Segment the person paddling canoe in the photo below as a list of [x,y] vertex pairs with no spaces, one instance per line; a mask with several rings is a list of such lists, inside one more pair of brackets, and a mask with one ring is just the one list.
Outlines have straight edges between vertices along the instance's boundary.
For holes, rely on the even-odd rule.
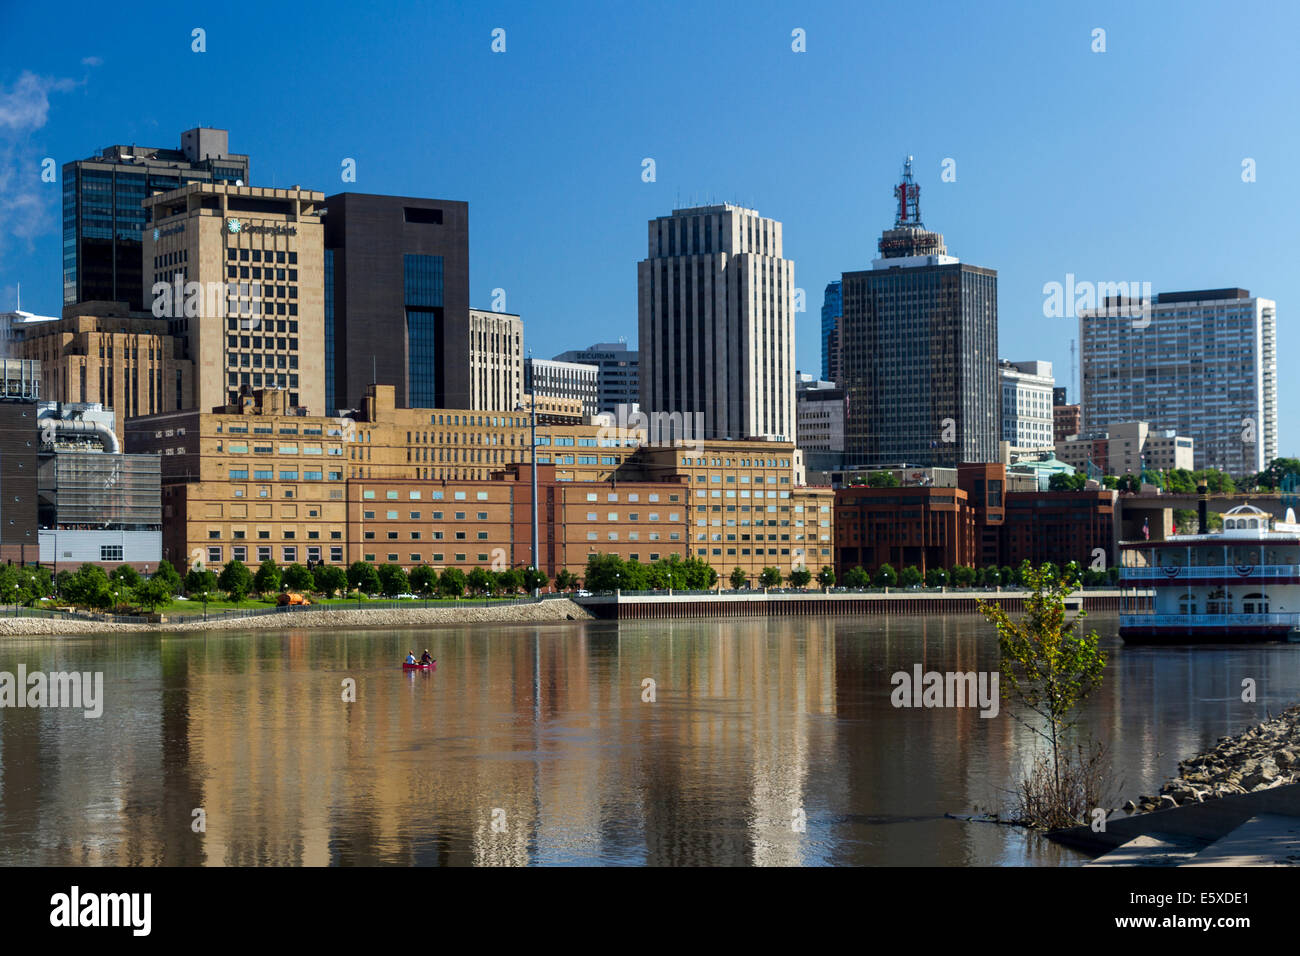
[[413,650],[407,652],[409,653],[404,663],[412,665],[417,663],[414,654]]
[[419,663],[423,665],[431,665],[434,661],[430,654],[429,650],[425,649]]

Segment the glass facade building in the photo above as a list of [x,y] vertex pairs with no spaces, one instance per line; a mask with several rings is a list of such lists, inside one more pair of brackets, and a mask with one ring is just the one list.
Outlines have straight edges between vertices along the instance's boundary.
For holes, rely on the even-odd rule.
[[839,345],[838,333],[843,311],[842,280],[834,280],[826,286],[821,316],[821,381],[838,382],[840,373],[838,357]]
[[406,254],[404,258],[404,301],[406,309],[407,353],[407,383],[409,407],[424,408],[436,407],[437,390],[438,342],[441,333],[443,314],[443,260],[442,256]]
[[147,310],[142,258],[142,233],[146,220],[143,200],[192,182],[248,180],[249,165],[247,156],[226,153],[229,138],[223,130],[197,129],[183,133],[181,150],[117,145],[103,149],[98,155],[63,165],[62,219],[63,223],[63,298],[65,306],[90,301],[123,301],[133,310]]

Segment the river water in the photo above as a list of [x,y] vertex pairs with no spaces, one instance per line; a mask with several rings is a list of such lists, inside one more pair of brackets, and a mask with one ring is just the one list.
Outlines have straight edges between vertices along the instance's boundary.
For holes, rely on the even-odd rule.
[[[77,709],[0,709],[0,864],[339,865],[401,864],[466,865],[1078,865],[1084,857],[1017,828],[943,817],[1002,806],[1034,743],[1007,703],[990,719],[971,708],[895,708],[891,675],[899,671],[996,671],[997,637],[978,616],[892,618],[866,617],[485,626],[390,633],[315,631],[3,640],[0,670],[103,672],[103,716],[88,719]],[[1154,791],[1179,762],[1300,699],[1300,645],[1129,649],[1117,640],[1114,616],[1089,616],[1111,656],[1102,687],[1085,705],[1081,727],[1111,746],[1115,801]],[[439,661],[436,672],[402,672],[405,651],[427,647]],[[1257,702],[1242,702],[1242,679],[1256,681]]]

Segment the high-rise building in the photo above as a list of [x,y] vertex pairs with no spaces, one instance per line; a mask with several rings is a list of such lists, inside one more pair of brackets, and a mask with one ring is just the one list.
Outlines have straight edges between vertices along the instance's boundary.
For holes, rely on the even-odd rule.
[[518,315],[470,309],[469,320],[471,392],[470,409],[478,410],[512,411],[520,407],[524,390],[523,349],[523,323]]
[[[1098,308],[1079,310],[1083,432],[1101,432],[1117,422],[1148,421],[1153,428],[1193,439],[1195,468],[1216,468],[1240,477],[1260,471],[1278,455],[1277,419],[1276,302],[1252,296],[1247,290],[1234,288],[1158,294],[1151,303],[1135,303],[1109,298]],[[1146,310],[1135,317],[1133,304]]]
[[839,356],[840,337],[839,332],[842,321],[843,303],[841,280],[834,280],[826,286],[821,316],[821,380],[839,384],[840,365]]
[[1054,380],[1051,363],[1042,361],[1012,362],[1003,360],[999,362],[999,374],[1001,381],[1001,440],[1008,442],[1013,450],[1036,450],[1051,449],[1054,444],[1053,396]]
[[620,405],[629,406],[639,402],[639,354],[637,350],[628,348],[625,342],[621,340],[616,343],[597,343],[585,349],[569,350],[553,357],[558,361],[594,365],[598,368],[597,395],[597,405],[600,412],[616,413]]
[[118,145],[106,147],[90,158],[63,164],[63,299],[65,306],[90,301],[122,301],[135,311],[148,308],[148,270],[143,267],[142,232],[147,221],[143,204],[148,197],[195,182],[249,182],[249,156],[229,153],[228,131],[219,129],[197,128],[182,132],[180,149]]
[[597,414],[597,390],[598,370],[596,366],[588,364],[529,358],[524,361],[524,390],[537,396],[540,410],[543,399],[566,399],[581,403],[583,417]]
[[0,561],[22,564],[39,559],[38,510],[38,450],[39,446],[38,405],[41,395],[39,362],[21,359],[3,358],[0,362],[0,485],[3,489],[3,503],[0,509]]
[[327,197],[324,215],[327,282],[332,290],[332,344],[327,371],[337,408],[358,408],[370,383],[394,384],[398,408],[471,407],[468,204],[462,201],[350,193]]
[[955,466],[963,462],[997,462],[1000,438],[996,270],[967,265],[947,254],[942,235],[926,230],[919,215],[919,186],[913,180],[909,156],[900,184],[894,189],[898,210],[893,228],[883,232],[871,270],[843,273],[842,381],[847,397],[846,460],[867,464],[901,463]]
[[672,215],[651,220],[648,225],[648,256],[638,264],[638,307],[641,360],[640,405],[647,414],[680,415],[684,420],[701,413],[705,439],[792,439],[796,430],[793,303],[794,263],[782,256],[782,223],[761,216],[754,210],[727,204],[673,210]]
[[182,357],[194,362],[193,400],[200,411],[238,403],[240,395],[259,388],[285,389],[288,407],[319,413],[324,409],[324,344],[322,228],[318,212],[324,195],[299,188],[269,189],[197,182],[144,201],[151,218],[144,236],[144,256],[154,295],[153,315],[168,318],[168,332],[185,343]]

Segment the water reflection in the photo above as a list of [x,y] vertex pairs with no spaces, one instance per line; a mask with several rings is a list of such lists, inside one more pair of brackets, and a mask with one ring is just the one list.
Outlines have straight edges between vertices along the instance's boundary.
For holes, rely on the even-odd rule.
[[[1034,741],[1005,705],[994,720],[969,709],[894,709],[889,676],[900,670],[996,670],[996,638],[977,617],[902,619],[867,618],[573,624],[402,632],[260,634],[5,641],[0,670],[103,670],[106,698],[103,718],[87,721],[79,711],[0,709],[0,864],[516,865],[529,864],[773,865],[986,865],[1075,863],[1078,856],[1009,827],[947,820],[944,813],[1001,806]],[[1115,618],[1092,617],[1113,656],[1103,688],[1087,709],[1082,729],[1112,743],[1118,800],[1154,789],[1186,757],[1300,697],[1299,647],[1126,649],[1113,638]],[[437,672],[403,672],[398,665],[408,649],[425,647],[440,661]],[[1240,701],[1242,678],[1258,682],[1259,702]],[[644,678],[655,681],[655,701],[642,700]],[[342,700],[347,680],[355,681],[355,703]],[[194,832],[199,808],[207,829]]]

